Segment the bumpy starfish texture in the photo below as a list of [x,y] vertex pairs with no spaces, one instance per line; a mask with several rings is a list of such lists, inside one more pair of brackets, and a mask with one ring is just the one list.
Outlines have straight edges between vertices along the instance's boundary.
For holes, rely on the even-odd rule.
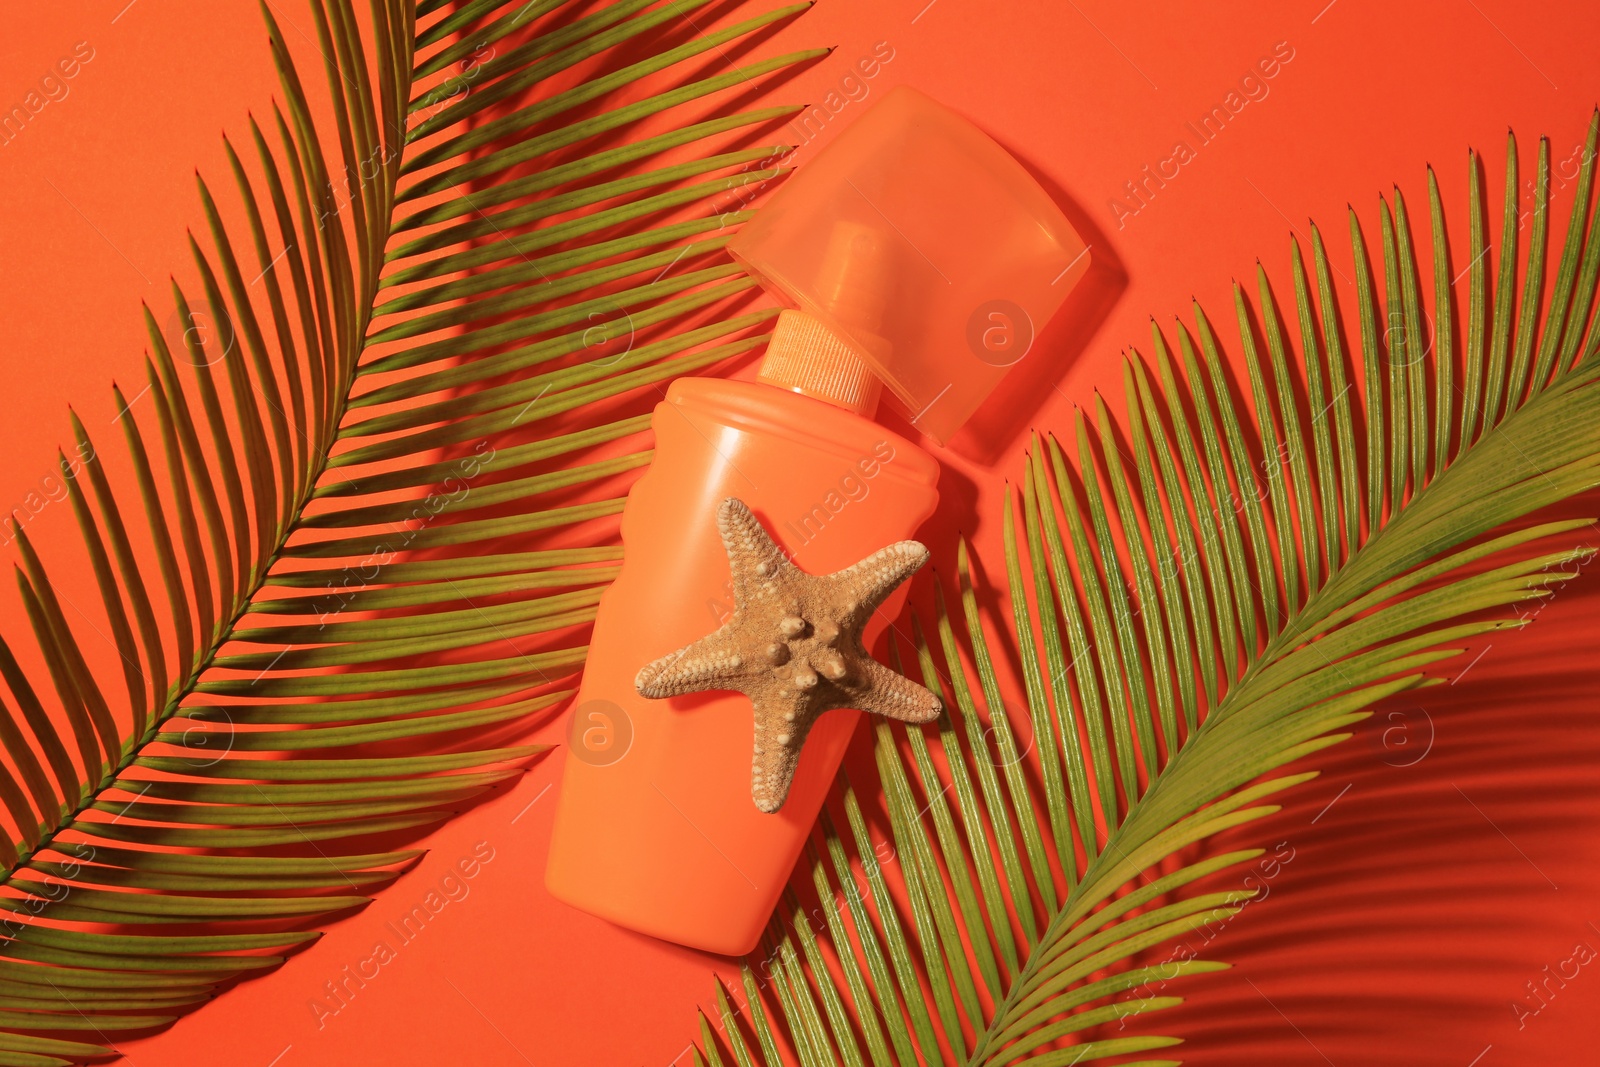
[[943,706],[936,695],[872,659],[863,645],[862,630],[882,602],[929,558],[927,549],[916,541],[902,541],[882,549],[849,568],[829,575],[811,575],[793,564],[742,501],[728,497],[718,508],[718,525],[730,561],[735,607],[731,618],[715,632],[642,668],[635,681],[637,690],[647,698],[662,698],[709,690],[736,690],[751,698],[755,722],[751,796],[760,811],[778,812],[788,795],[804,742],[815,721],[829,709],[852,708],[906,722],[923,723],[937,718]]

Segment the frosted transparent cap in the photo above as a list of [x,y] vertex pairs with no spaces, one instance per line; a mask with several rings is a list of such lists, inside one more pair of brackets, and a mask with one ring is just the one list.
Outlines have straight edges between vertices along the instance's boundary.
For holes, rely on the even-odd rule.
[[1035,338],[1089,269],[1086,245],[1048,195],[1012,156],[974,125],[915,89],[901,85],[872,106],[809,162],[804,162],[731,241],[729,252],[781,301],[820,320],[865,360],[902,403],[916,427],[944,444],[982,403],[1011,367],[1027,356]]

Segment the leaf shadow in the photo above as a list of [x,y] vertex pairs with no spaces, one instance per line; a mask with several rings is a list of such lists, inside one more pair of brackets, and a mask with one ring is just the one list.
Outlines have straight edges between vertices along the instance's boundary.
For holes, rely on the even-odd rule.
[[[1594,674],[1586,634],[1600,618],[1600,588],[1578,581],[1565,588],[1548,611],[1561,621],[1499,634],[1439,666],[1445,684],[1403,693],[1377,706],[1350,740],[1292,769],[1319,769],[1322,777],[1288,794],[1281,813],[1218,838],[1206,851],[1284,841],[1296,856],[1245,910],[1201,948],[1203,957],[1231,962],[1234,969],[1182,982],[1185,1004],[1159,1018],[1162,1031],[1186,1035],[1185,1063],[1468,1064],[1489,1045],[1515,1052],[1534,1016],[1566,1010],[1569,1025],[1600,1001],[1600,983],[1572,977],[1575,945],[1600,946],[1591,911],[1600,869],[1579,845],[1600,831],[1600,794],[1592,770],[1600,758],[1600,721],[1593,717]],[[1552,1037],[1560,1024],[1542,1024]]]

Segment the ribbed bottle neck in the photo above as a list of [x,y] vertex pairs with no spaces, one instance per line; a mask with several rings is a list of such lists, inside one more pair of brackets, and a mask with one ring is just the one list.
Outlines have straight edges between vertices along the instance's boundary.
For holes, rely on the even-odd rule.
[[780,314],[765,356],[758,372],[758,380],[766,384],[812,397],[864,416],[872,416],[878,401],[881,384],[866,362],[844,341],[819,320],[802,311],[784,310]]

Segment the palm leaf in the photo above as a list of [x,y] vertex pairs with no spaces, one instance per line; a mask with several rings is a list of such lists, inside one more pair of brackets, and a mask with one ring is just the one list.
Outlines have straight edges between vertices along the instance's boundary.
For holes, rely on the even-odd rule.
[[[290,40],[263,6],[282,99],[227,150],[229,174],[199,184],[207,237],[190,241],[194,269],[174,288],[171,327],[150,308],[145,380],[114,392],[129,481],[115,486],[99,442],[74,418],[75,452],[60,459],[83,546],[58,557],[14,523],[19,584],[37,647],[0,646],[9,700],[0,701],[6,924],[0,939],[0,1065],[63,1064],[110,1050],[62,1037],[80,1031],[97,1042],[156,1026],[315,939],[314,925],[363,903],[421,855],[403,842],[519,773],[539,747],[504,743],[568,692],[600,589],[616,570],[615,523],[630,474],[649,460],[641,434],[656,384],[758,347],[768,312],[738,312],[754,283],[718,254],[788,146],[761,141],[794,107],[702,114],[723,93],[824,54],[822,49],[734,62],[755,35],[807,6],[776,7],[700,33],[690,16],[703,1],[528,2],[375,0],[359,19],[350,0],[311,0],[314,39]],[[101,605],[78,613],[53,576],[87,562]],[[109,638],[117,663],[98,671],[96,635]],[[321,62],[301,71],[290,53],[303,50]]]
[[1291,257],[1295,341],[1264,271],[1252,297],[1234,287],[1243,383],[1232,380],[1216,328],[1197,305],[1192,325],[1152,326],[1151,352],[1125,360],[1121,420],[1099,396],[1062,436],[1034,440],[1002,511],[1005,622],[986,619],[979,590],[986,578],[961,544],[954,611],[936,585],[933,634],[896,632],[890,653],[913,652],[925,682],[946,696],[947,718],[924,731],[877,725],[873,744],[882,792],[842,781],[811,853],[759,956],[745,961],[745,1011],[721,993],[698,1047],[715,1063],[725,1045],[745,1064],[748,1025],[769,1067],[792,1060],[806,1065],[1163,1063],[1177,1041],[1132,1018],[1179,1004],[1180,977],[1226,966],[1197,956],[1185,935],[1233,915],[1253,894],[1220,876],[1262,854],[1261,848],[1207,854],[1206,840],[1277,811],[1286,791],[1316,775],[1289,766],[1343,739],[1379,700],[1434,681],[1427,670],[1478,636],[1524,623],[1505,609],[1569,578],[1582,549],[1561,548],[1561,538],[1590,522],[1538,514],[1600,483],[1600,370],[1595,305],[1600,239],[1591,214],[1598,112],[1548,295],[1548,142],[1540,142],[1526,269],[1518,270],[1517,144],[1511,141],[1498,279],[1492,283],[1486,192],[1477,155],[1469,156],[1469,249],[1452,255],[1436,181],[1428,174],[1432,275],[1428,298],[1405,198],[1380,199],[1376,250],[1351,212],[1355,306],[1340,308],[1321,232],[1312,227],[1310,269],[1296,240]]

